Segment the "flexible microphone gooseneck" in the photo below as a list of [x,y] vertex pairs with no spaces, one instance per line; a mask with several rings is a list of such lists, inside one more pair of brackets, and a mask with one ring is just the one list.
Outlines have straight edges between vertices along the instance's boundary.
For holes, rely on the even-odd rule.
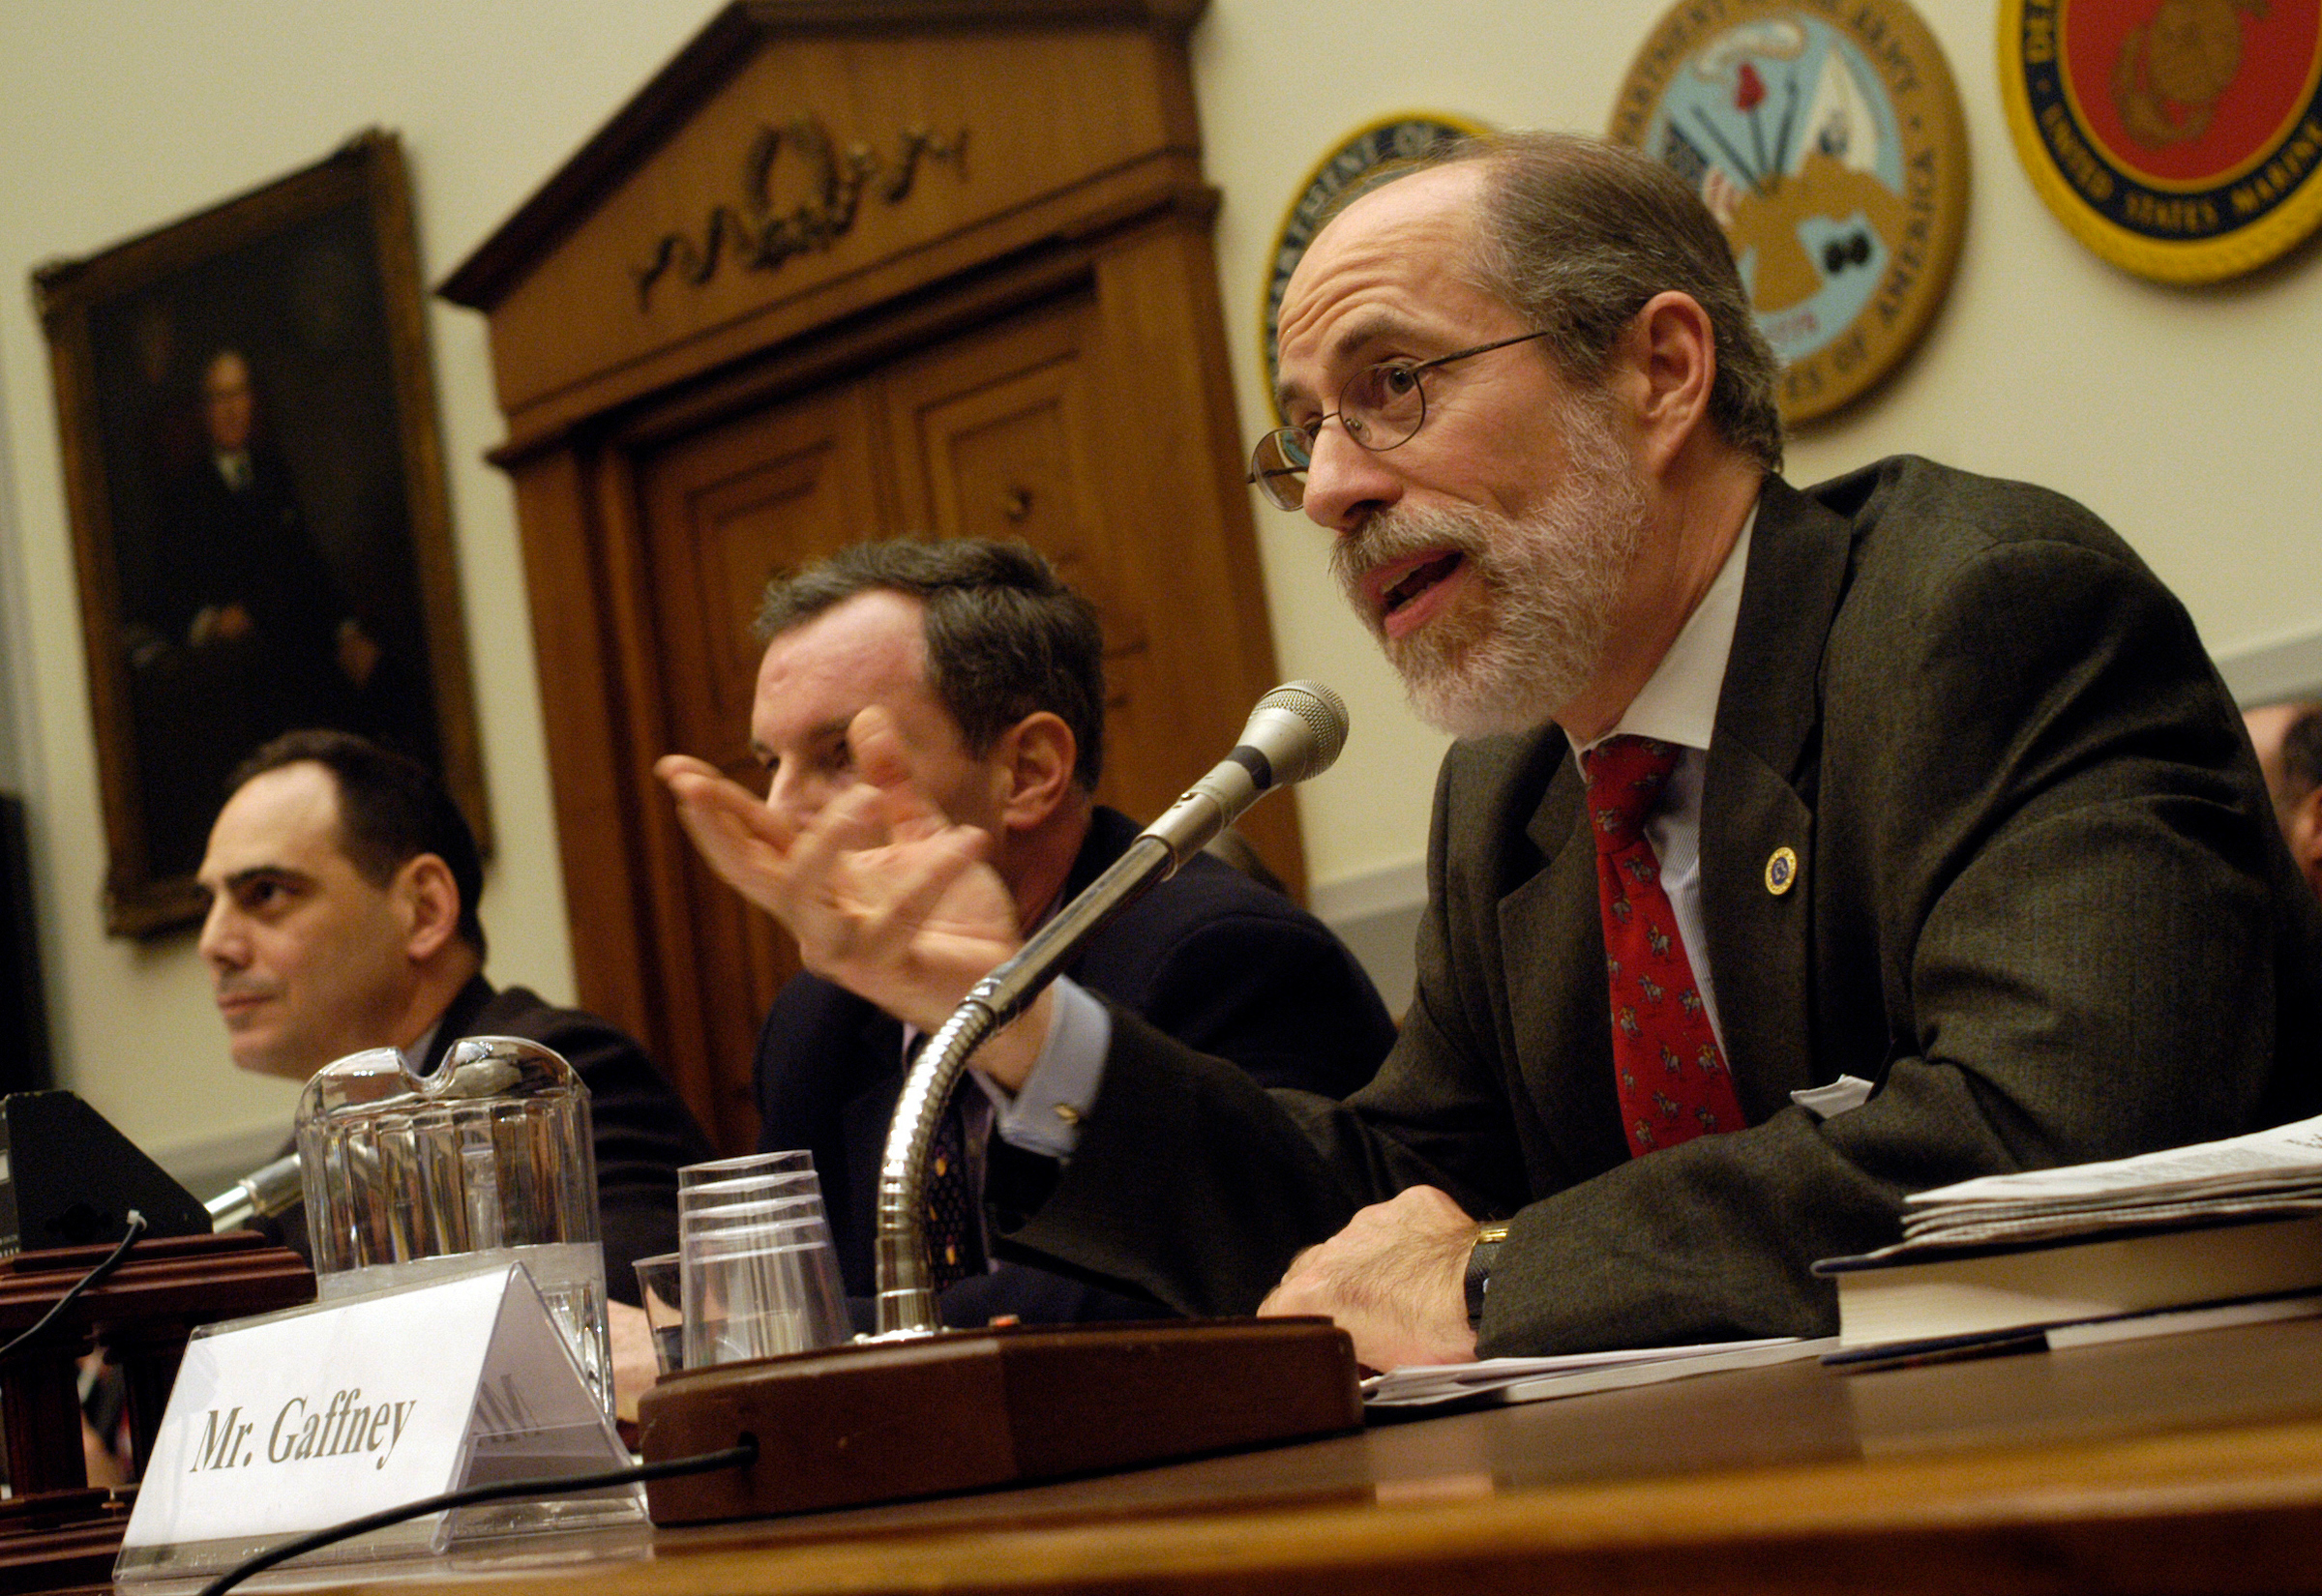
[[294,1151],[251,1172],[205,1205],[217,1232],[240,1228],[258,1218],[270,1218],[287,1209],[301,1198],[303,1193],[300,1155]]
[[1021,1012],[1067,964],[1090,935],[1150,887],[1174,874],[1183,862],[1266,792],[1326,771],[1345,747],[1348,712],[1337,693],[1318,683],[1299,681],[1280,686],[1259,700],[1235,748],[1133,842],[1125,854],[1030,937],[1022,949],[976,985],[920,1053],[905,1083],[882,1157],[878,1185],[877,1249],[878,1334],[883,1337],[934,1335],[940,1327],[921,1225],[928,1153],[944,1104],[970,1055],[990,1033]]

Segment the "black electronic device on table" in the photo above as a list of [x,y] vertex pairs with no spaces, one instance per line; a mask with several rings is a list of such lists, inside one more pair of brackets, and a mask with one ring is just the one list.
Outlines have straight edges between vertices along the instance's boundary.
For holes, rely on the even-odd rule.
[[150,1237],[210,1234],[214,1224],[205,1206],[92,1108],[68,1091],[16,1092],[0,1098],[0,1257],[119,1240],[126,1231],[129,1209],[142,1213]]

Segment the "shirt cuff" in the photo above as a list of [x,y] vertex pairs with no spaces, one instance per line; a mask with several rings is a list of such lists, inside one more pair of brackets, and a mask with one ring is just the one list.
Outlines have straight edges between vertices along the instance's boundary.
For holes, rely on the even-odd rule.
[[1111,1016],[1099,1000],[1065,977],[1057,979],[1053,989],[1056,996],[1048,1037],[1022,1089],[1012,1096],[977,1072],[974,1078],[995,1106],[995,1127],[1002,1140],[1024,1151],[1065,1161],[1076,1151],[1080,1126],[1096,1098],[1111,1039]]

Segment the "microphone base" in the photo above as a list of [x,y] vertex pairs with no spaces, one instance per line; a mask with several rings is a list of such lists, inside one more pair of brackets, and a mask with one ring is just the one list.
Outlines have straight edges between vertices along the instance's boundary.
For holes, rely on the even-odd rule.
[[698,1455],[756,1437],[761,1450],[753,1467],[648,1483],[649,1516],[664,1525],[824,1510],[1098,1473],[1354,1431],[1363,1418],[1351,1340],[1326,1318],[1273,1318],[997,1328],[848,1346],[674,1374],[646,1393],[640,1404],[640,1450],[648,1463]]

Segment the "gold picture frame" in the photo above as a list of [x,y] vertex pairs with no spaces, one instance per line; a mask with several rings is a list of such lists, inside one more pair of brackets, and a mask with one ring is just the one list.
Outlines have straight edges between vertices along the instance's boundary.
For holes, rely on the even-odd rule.
[[199,919],[207,901],[193,875],[232,768],[265,738],[294,725],[334,724],[405,749],[438,770],[482,841],[489,838],[406,170],[396,136],[372,129],[316,163],[200,213],[81,259],[51,262],[33,273],[34,295],[49,345],[109,858],[102,901],[109,933],[146,937]]

